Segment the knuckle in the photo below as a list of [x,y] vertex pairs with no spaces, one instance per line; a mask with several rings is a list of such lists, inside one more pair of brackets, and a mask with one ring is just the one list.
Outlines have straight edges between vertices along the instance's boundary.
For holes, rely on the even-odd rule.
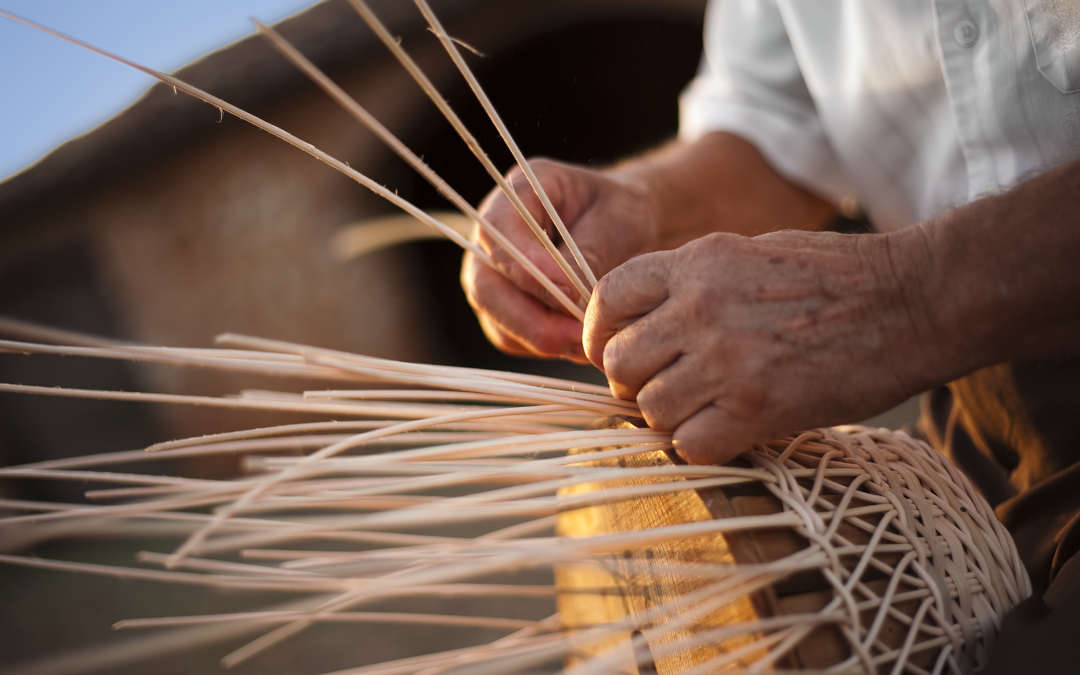
[[[538,156],[529,159],[528,164],[530,168],[536,176],[542,180],[547,177],[560,173],[560,171],[565,169],[567,165],[547,157]],[[518,174],[524,174],[520,170]]]
[[662,431],[674,431],[679,421],[673,409],[671,398],[664,383],[656,381],[650,381],[637,394],[637,401],[647,422],[651,428]]
[[707,309],[720,309],[725,305],[726,301],[724,290],[712,284],[693,284],[684,289],[682,294],[684,302],[697,313],[699,313]]
[[[523,172],[519,165],[515,164],[505,173],[505,179],[512,184],[514,180],[518,178],[523,176]],[[532,165],[532,159],[528,162]],[[497,189],[494,191],[498,191]]]
[[[609,379],[615,381],[624,389],[629,389],[630,371],[631,361],[626,357],[625,340],[618,334],[606,342],[603,348],[603,359],[604,369]],[[636,394],[636,388],[629,393]]]
[[[506,182],[518,193],[519,197],[532,193],[532,188],[528,177],[524,171],[518,166],[514,166],[506,175]],[[529,162],[529,167],[539,179],[539,175],[536,171],[535,160]]]
[[589,311],[597,321],[603,321],[604,317],[610,312],[612,299],[612,278],[618,270],[614,270],[599,280],[593,291],[589,306]]
[[605,365],[609,370],[609,374],[625,375],[627,363],[625,345],[625,336],[621,333],[617,333],[609,339],[604,347],[604,359]]

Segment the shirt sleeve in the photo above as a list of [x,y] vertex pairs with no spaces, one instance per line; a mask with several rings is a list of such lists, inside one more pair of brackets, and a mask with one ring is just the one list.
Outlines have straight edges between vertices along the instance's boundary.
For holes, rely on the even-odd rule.
[[705,52],[699,73],[682,94],[680,100],[680,139],[692,141],[710,132],[724,131],[740,136],[753,144],[773,168],[786,178],[835,203],[854,201],[855,190],[827,138],[788,37],[780,10],[771,0],[712,0],[706,13]]

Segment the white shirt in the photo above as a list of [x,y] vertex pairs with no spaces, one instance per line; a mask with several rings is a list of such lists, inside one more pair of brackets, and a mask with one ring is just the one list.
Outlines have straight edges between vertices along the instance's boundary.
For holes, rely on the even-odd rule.
[[1080,155],[1080,2],[1062,0],[712,0],[706,18],[706,49],[701,72],[682,95],[680,137],[690,140],[710,131],[729,131],[750,140],[780,174],[840,204],[857,202],[880,230],[887,231],[926,220],[947,209],[1012,186],[1037,173]]

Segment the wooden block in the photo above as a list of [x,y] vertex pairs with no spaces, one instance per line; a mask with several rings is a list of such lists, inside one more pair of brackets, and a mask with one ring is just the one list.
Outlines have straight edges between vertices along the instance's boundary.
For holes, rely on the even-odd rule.
[[[677,649],[678,643],[698,631],[758,620],[784,612],[785,602],[794,607],[798,600],[780,600],[772,587],[750,595],[742,595],[691,620],[684,626],[672,628],[670,624],[686,617],[687,609],[657,620],[655,609],[719,580],[686,573],[685,566],[696,563],[712,564],[755,563],[775,560],[805,548],[807,541],[790,530],[707,535],[664,543],[586,563],[562,564],[555,569],[563,627],[569,630],[620,622],[630,617],[646,621],[635,650],[629,630],[610,633],[599,639],[580,636],[573,638],[574,652],[567,665],[612,650],[613,670],[639,673],[635,661],[652,660],[639,670],[644,675],[653,666],[658,674],[679,673],[758,640],[760,635],[744,635],[689,649]],[[727,492],[716,488],[698,491],[691,489],[625,501],[616,501],[560,513],[557,526],[560,536],[580,537],[638,530],[725,517],[779,513],[781,504],[761,486]],[[674,464],[672,456],[656,451],[616,459],[599,461],[592,465],[634,467]],[[569,487],[563,494],[576,494],[683,479],[638,478]],[[748,666],[763,655],[763,650],[752,650],[732,666]],[[801,584],[821,595],[823,580],[818,576]],[[822,654],[842,653],[842,644],[821,647]],[[780,664],[785,668],[798,660],[794,655]],[[836,636],[823,631],[823,640],[835,640]],[[809,655],[815,664],[826,657]]]

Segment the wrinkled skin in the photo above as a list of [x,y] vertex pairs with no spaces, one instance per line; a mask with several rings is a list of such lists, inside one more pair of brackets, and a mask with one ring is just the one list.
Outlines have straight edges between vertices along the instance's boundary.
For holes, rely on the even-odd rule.
[[[463,263],[462,284],[488,338],[502,351],[516,356],[560,357],[582,364],[588,363],[581,342],[582,324],[564,313],[557,301],[490,239],[478,232],[475,238],[505,273],[501,275],[468,254]],[[596,275],[600,277],[635,254],[655,247],[655,236],[648,209],[629,181],[581,168],[540,159],[530,163],[563,221],[573,226],[572,235]],[[481,206],[481,212],[513,241],[572,299],[578,297],[562,271],[547,252],[533,242],[534,238],[527,225],[501,193],[493,192]],[[516,168],[507,175],[524,203],[549,233],[555,230],[523,174]],[[559,248],[567,259],[573,261],[564,243]]]
[[910,353],[897,352],[896,345],[917,345],[917,332],[903,308],[903,295],[889,272],[880,269],[881,238],[848,236],[829,233],[780,232],[751,239],[728,234],[712,234],[672,251],[641,255],[611,272],[598,285],[586,317],[584,345],[591,362],[605,372],[616,397],[637,400],[651,428],[674,432],[675,447],[686,460],[696,463],[725,460],[747,447],[808,428],[868,417],[907,399],[921,383],[908,381]]
[[[651,427],[672,432],[676,449],[692,463],[723,463],[753,444],[807,428],[859,421],[885,410],[912,395],[994,363],[1076,356],[1080,349],[1080,218],[1072,205],[1080,191],[1080,163],[1057,168],[1003,194],[982,199],[917,226],[888,234],[846,235],[812,231],[829,218],[829,205],[775,174],[750,145],[734,137],[718,133],[603,172],[542,160],[534,165],[551,198],[601,281],[591,296],[584,325],[564,313],[542,289],[483,236],[477,240],[494,258],[503,275],[466,256],[461,281],[491,342],[511,354],[590,361],[605,372],[615,396],[636,400]],[[514,240],[541,269],[568,288],[568,282],[502,195],[491,195],[482,206],[487,218]],[[542,211],[520,175],[510,174],[530,210],[539,217]]]
[[[673,144],[654,153],[602,171],[539,158],[529,162],[598,279],[632,257],[650,251],[671,249],[720,229],[750,236],[773,231],[780,222],[788,228],[815,229],[826,223],[832,212],[831,206],[775,174],[752,145],[734,135],[719,133],[705,136],[694,144]],[[477,231],[475,240],[491,255],[503,275],[487,267],[471,255],[465,255],[461,277],[463,287],[490,341],[502,350],[513,355],[564,359],[588,364],[581,342],[582,324],[567,315],[549,294],[489,238]],[[495,191],[485,199],[479,210],[570,296],[575,297],[562,271],[543,249],[505,196]],[[507,175],[520,198],[549,233],[554,229],[523,174],[516,168]],[[569,259],[566,246],[559,247]]]

